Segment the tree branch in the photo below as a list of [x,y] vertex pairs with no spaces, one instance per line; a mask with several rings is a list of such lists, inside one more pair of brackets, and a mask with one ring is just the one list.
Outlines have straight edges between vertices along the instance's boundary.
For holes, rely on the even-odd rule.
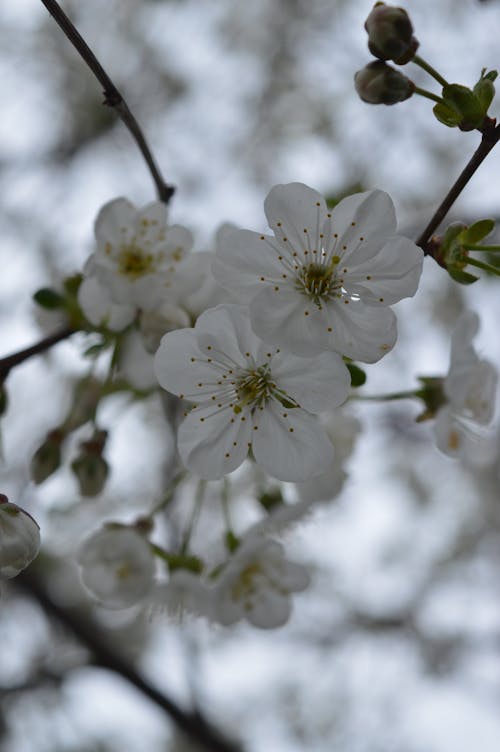
[[48,336],[31,346],[5,357],[0,359],[0,384],[6,379],[11,369],[28,359],[44,352],[62,340],[66,339],[74,333],[75,329],[67,327],[57,332]]
[[432,255],[428,247],[428,243],[432,235],[445,217],[453,204],[479,167],[499,140],[500,140],[500,125],[496,126],[493,120],[490,128],[485,128],[480,144],[468,163],[438,208],[425,229],[415,243],[423,249],[425,255]]
[[92,51],[76,28],[55,0],[41,0],[41,1],[103,87],[104,99],[104,104],[114,108],[118,115],[133,137],[148,167],[156,187],[159,200],[167,205],[175,191],[175,187],[166,183],[158,167],[140,126],[121,93],[114,84]]
[[149,683],[111,646],[98,625],[80,611],[64,607],[50,596],[40,579],[31,572],[23,571],[14,582],[36,599],[45,612],[65,626],[91,653],[94,659],[94,664],[116,673],[131,684],[165,712],[185,735],[209,752],[242,752],[241,747],[228,740],[198,712],[188,712],[184,710],[166,695]]

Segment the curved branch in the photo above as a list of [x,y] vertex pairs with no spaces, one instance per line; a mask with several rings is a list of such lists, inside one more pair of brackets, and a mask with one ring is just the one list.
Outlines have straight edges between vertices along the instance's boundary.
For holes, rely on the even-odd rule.
[[242,752],[241,747],[229,741],[198,712],[189,712],[184,710],[175,702],[143,678],[109,643],[99,626],[80,611],[66,608],[52,598],[39,578],[30,572],[24,570],[14,581],[36,599],[45,612],[66,627],[92,654],[93,664],[109,670],[117,674],[134,686],[144,695],[163,710],[172,720],[181,732],[209,752]]
[[175,191],[175,187],[166,183],[158,167],[140,126],[121,93],[109,77],[97,58],[76,28],[55,0],[40,0],[46,8],[103,87],[104,103],[114,109],[133,137],[148,167],[156,187],[159,200],[167,205]]
[[0,359],[0,384],[4,381],[8,375],[11,369],[28,359],[44,352],[49,349],[54,345],[72,335],[76,330],[70,327],[66,327],[58,332],[48,336],[31,346],[5,357]]

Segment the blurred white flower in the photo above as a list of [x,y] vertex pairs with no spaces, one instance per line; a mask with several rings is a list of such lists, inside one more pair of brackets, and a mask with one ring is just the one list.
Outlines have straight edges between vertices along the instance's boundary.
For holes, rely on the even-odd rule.
[[393,347],[397,337],[396,318],[389,306],[415,293],[422,272],[423,252],[409,239],[396,235],[396,220],[393,202],[387,194],[379,190],[356,194],[344,199],[330,212],[323,197],[303,183],[274,186],[266,198],[265,212],[275,237],[227,227],[220,235],[213,269],[215,278],[223,285],[238,294],[240,302],[249,302],[252,328],[264,341],[307,357],[330,349],[360,361],[376,362]]
[[357,418],[343,409],[339,409],[321,417],[322,422],[331,441],[334,449],[332,462],[327,472],[309,480],[296,484],[298,496],[303,501],[315,502],[332,500],[340,493],[347,475],[344,468],[345,463],[353,451],[357,437],[361,430],[361,424]]
[[37,555],[40,547],[40,537],[39,526],[29,514],[15,504],[8,502],[6,495],[0,494],[0,578],[13,578],[26,568]]
[[114,302],[107,287],[100,283],[97,277],[91,276],[83,279],[78,291],[78,302],[87,320],[96,327],[105,327],[112,331],[120,331],[124,329],[134,320],[136,313],[135,305],[127,304],[122,304]]
[[182,226],[166,225],[166,206],[160,202],[153,202],[138,210],[126,198],[118,198],[104,205],[96,218],[95,229],[97,249],[87,262],[85,272],[87,276],[95,277],[109,292],[114,303],[130,305],[147,310],[152,310],[168,291],[176,286],[176,272],[192,247],[193,242],[191,232]]
[[477,455],[477,445],[480,440],[478,428],[490,424],[494,413],[498,377],[496,369],[490,362],[479,358],[472,344],[479,327],[479,317],[473,312],[465,312],[458,319],[451,340],[450,366],[443,387],[447,402],[437,413],[435,424],[436,443],[440,450],[451,457],[473,457]]
[[212,604],[213,598],[212,593],[213,589],[204,583],[199,575],[184,569],[177,569],[171,573],[168,582],[156,585],[151,594],[149,602],[153,613],[166,611],[172,617],[181,618],[186,614],[211,618],[213,608]]
[[112,608],[126,608],[142,600],[149,592],[152,587],[155,570],[155,562],[148,540],[139,532],[130,528],[112,525],[107,525],[91,535],[83,544],[78,555],[78,562],[81,568],[81,578],[83,583],[93,596],[105,606]]
[[291,613],[291,603],[290,594],[306,589],[310,581],[309,574],[303,566],[285,559],[283,546],[278,542],[252,535],[240,545],[218,578],[214,590],[214,619],[225,625],[230,625],[242,619],[246,619],[257,628],[268,629],[280,627],[288,621]]
[[215,480],[236,469],[245,459],[251,446],[255,461],[267,472],[277,478],[290,481],[304,480],[324,471],[332,457],[332,447],[326,433],[313,413],[341,404],[346,399],[350,383],[349,373],[339,355],[326,352],[307,360],[265,345],[252,331],[246,309],[236,305],[222,305],[207,311],[198,318],[195,328],[179,330],[165,334],[155,358],[155,371],[159,382],[165,389],[195,404],[179,428],[178,445],[181,458],[187,467],[202,478]]

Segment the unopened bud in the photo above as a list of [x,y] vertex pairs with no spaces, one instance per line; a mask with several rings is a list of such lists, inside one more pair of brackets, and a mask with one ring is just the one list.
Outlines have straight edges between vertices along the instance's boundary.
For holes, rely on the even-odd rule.
[[44,481],[58,469],[61,463],[61,446],[64,436],[62,431],[57,429],[49,432],[44,442],[37,450],[33,456],[31,463],[31,475],[32,479],[36,484],[40,484]]
[[414,56],[419,45],[418,41],[413,35],[413,26],[407,13],[404,9],[379,2],[374,6],[365,23],[365,28],[368,33],[368,46],[371,53],[376,57],[382,60],[392,60],[398,64],[402,65],[410,61]]
[[103,489],[109,473],[109,466],[105,459],[102,457],[102,453],[107,435],[107,431],[97,431],[93,439],[81,443],[81,453],[72,463],[71,467],[78,481],[80,492],[83,496],[92,497],[98,495]]
[[0,494],[0,578],[11,578],[16,576],[31,563],[38,553],[40,546],[40,536],[38,524],[29,514],[15,504],[10,503],[4,494]]
[[363,101],[372,104],[380,104],[391,105],[406,100],[414,94],[415,86],[408,78],[392,67],[381,61],[376,61],[369,64],[355,74],[355,87],[358,94]]

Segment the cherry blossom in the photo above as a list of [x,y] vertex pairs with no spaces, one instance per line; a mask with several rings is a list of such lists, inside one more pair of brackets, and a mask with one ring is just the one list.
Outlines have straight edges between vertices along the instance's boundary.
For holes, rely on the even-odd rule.
[[31,516],[16,504],[10,503],[5,495],[0,494],[0,578],[13,578],[26,568],[37,555],[40,547],[40,537],[39,526]]
[[95,277],[109,292],[110,297],[114,303],[133,306],[151,311],[167,292],[176,285],[176,272],[191,249],[193,241],[190,231],[182,226],[166,224],[166,207],[160,202],[153,202],[138,210],[126,198],[118,198],[102,206],[95,223],[96,251],[88,260],[85,269],[86,276]]
[[238,293],[240,301],[249,303],[251,323],[256,334],[269,344],[282,347],[305,357],[331,350],[360,361],[376,362],[393,347],[397,337],[396,317],[389,306],[416,292],[422,269],[423,253],[412,241],[396,234],[396,220],[394,206],[389,196],[379,189],[346,197],[330,212],[322,195],[303,183],[274,186],[266,198],[265,212],[275,237],[246,230],[227,228],[220,235],[213,271],[219,283]]
[[179,454],[186,467],[204,479],[218,479],[237,468],[245,459],[250,447],[256,462],[268,473],[279,479],[292,481],[303,480],[323,472],[332,458],[332,445],[314,414],[345,401],[350,384],[349,373],[340,356],[334,353],[324,353],[307,360],[264,344],[252,331],[246,309],[239,305],[223,304],[207,311],[198,318],[195,327],[175,331],[165,334],[155,358],[155,372],[161,386],[194,405],[179,428],[178,437]]
[[452,336],[449,370],[443,385],[444,393],[448,401],[437,413],[435,424],[436,443],[439,449],[446,454],[453,457],[463,457],[476,454],[476,445],[479,439],[478,428],[490,424],[494,413],[498,376],[495,367],[488,361],[479,358],[472,344],[473,340],[479,329],[479,319],[476,313],[468,311],[462,314],[458,320]]
[[155,568],[154,558],[148,541],[142,534],[135,530],[124,526],[109,524],[91,535],[83,544],[79,553],[78,562],[81,568],[81,578],[83,583],[96,599],[111,608],[125,608],[138,602],[146,596],[152,587]]
[[288,621],[291,613],[290,593],[306,590],[310,580],[307,570],[301,565],[286,560],[283,547],[278,541],[252,536],[242,543],[220,575],[215,585],[213,615],[214,619],[225,625],[231,625],[244,618],[248,620],[253,626],[264,629],[270,629],[280,627]]

